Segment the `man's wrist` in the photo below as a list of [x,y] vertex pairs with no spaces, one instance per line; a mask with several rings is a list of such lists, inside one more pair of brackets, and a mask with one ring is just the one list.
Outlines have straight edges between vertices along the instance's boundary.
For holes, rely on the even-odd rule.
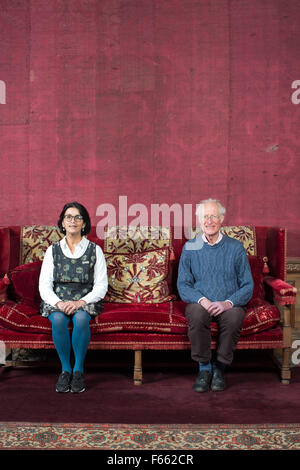
[[208,307],[211,303],[211,301],[205,297],[201,297],[203,298],[200,298],[198,302],[202,307],[207,309]]

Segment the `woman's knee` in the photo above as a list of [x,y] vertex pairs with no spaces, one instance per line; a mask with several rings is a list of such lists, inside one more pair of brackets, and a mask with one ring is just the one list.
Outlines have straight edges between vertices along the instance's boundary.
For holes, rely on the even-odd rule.
[[59,311],[55,311],[48,317],[51,322],[53,327],[58,328],[65,328],[68,324],[70,320],[64,313]]
[[88,312],[87,312],[83,310],[79,310],[73,315],[73,319],[72,319],[74,326],[81,328],[83,328],[89,326],[89,323],[91,319],[91,317]]

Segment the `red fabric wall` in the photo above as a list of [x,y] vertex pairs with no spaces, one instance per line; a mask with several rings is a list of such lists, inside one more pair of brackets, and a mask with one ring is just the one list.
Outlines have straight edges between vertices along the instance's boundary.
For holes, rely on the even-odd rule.
[[119,195],[128,196],[128,205],[139,203],[149,208],[153,204],[196,204],[203,198],[218,197],[227,208],[227,222],[233,224],[279,225],[288,228],[288,256],[300,256],[299,177],[299,126],[300,106],[292,103],[292,82],[299,79],[300,28],[300,3],[296,0],[50,0],[0,0],[0,79],[6,83],[6,104],[0,104],[1,200],[0,225],[54,224],[65,201],[78,200],[89,208],[93,224],[97,224],[96,208],[102,203],[111,203],[118,209]]

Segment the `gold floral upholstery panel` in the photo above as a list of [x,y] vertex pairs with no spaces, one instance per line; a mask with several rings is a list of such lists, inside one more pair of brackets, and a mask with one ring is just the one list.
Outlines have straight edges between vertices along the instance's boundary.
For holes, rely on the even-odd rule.
[[256,244],[256,236],[255,227],[251,226],[225,226],[221,228],[222,233],[230,237],[234,238],[238,240],[243,244],[248,256],[249,255],[257,255]]
[[140,253],[166,247],[170,249],[172,248],[172,242],[171,229],[168,227],[140,226],[117,226],[115,227],[106,227],[104,246],[104,251],[107,253]]
[[21,230],[20,251],[20,258],[21,264],[24,264],[40,260],[43,260],[45,252],[49,246],[63,238],[63,234],[59,230],[57,226],[35,225],[33,226],[22,226]]
[[169,264],[169,258],[170,254],[168,248],[138,253],[105,253],[108,274],[109,286],[108,292],[104,301],[123,303],[160,303],[173,300],[174,296],[170,294],[168,282]]
[[[221,232],[229,237],[234,238],[240,241],[243,245],[246,251],[247,255],[257,255],[256,242],[256,234],[254,226],[225,226],[221,228]],[[191,230],[190,238],[193,238],[200,233],[195,229]]]

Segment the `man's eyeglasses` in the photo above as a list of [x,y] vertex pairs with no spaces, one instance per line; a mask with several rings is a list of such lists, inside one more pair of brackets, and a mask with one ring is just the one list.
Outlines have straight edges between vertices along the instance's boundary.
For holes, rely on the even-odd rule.
[[64,216],[64,219],[69,222],[70,221],[74,220],[76,222],[81,222],[79,221],[83,220],[83,216],[79,215],[71,216],[73,215],[68,214]]
[[215,222],[221,217],[218,215],[204,215],[203,218],[205,221],[211,220],[210,219],[214,222]]

